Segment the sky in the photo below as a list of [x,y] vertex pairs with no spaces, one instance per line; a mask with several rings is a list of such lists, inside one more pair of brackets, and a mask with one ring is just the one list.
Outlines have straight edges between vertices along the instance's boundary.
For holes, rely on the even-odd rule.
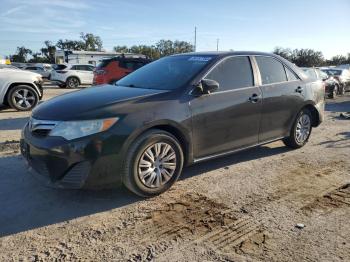
[[310,48],[322,52],[327,59],[335,55],[350,53],[350,0],[178,0],[174,1],[146,0],[0,0],[0,55],[14,54],[17,46],[24,46],[38,52],[46,39],[56,43],[58,39],[78,39],[80,32],[96,34],[102,38],[104,50],[111,51],[115,45],[123,45],[154,44],[160,39],[181,40],[194,43],[194,28],[197,27],[197,51],[203,51],[216,50],[217,39],[219,39],[219,50],[246,50],[271,52],[276,46],[292,48]]

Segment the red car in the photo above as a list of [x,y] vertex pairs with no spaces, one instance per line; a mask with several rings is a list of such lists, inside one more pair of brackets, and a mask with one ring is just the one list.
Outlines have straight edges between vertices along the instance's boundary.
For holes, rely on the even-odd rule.
[[98,65],[94,71],[93,85],[112,84],[119,80],[126,75],[132,72],[152,61],[143,55],[122,55],[117,57],[103,59],[99,65]]

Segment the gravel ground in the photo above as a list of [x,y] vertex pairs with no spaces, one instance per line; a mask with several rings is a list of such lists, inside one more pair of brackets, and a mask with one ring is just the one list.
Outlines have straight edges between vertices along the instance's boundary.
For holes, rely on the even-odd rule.
[[[132,195],[123,188],[105,191],[80,191],[58,190],[44,187],[29,175],[18,152],[19,132],[29,114],[7,110],[0,112],[0,236],[0,261],[75,261],[79,260],[114,261],[350,261],[350,131],[350,120],[339,119],[339,112],[350,111],[350,95],[327,102],[325,122],[318,128],[314,129],[309,143],[300,150],[289,150],[280,141],[233,155],[199,164],[186,168],[182,177],[169,192],[157,197],[145,200]],[[47,98],[68,90],[47,89]]]

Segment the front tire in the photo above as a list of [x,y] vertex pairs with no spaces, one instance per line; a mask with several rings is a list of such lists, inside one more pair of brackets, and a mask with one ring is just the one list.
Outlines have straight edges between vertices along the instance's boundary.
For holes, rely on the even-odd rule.
[[301,148],[307,143],[312,131],[312,115],[310,111],[306,109],[302,109],[299,113],[291,129],[289,137],[283,139],[283,141],[285,145],[294,149]]
[[135,140],[129,149],[124,163],[123,174],[123,183],[129,190],[142,197],[151,197],[162,193],[169,189],[176,181],[180,175],[182,171],[184,160],[183,152],[179,141],[170,133],[160,130],[155,129],[147,132]]
[[20,111],[29,111],[33,109],[38,103],[39,99],[39,96],[37,92],[33,87],[25,85],[21,85],[11,88],[8,94],[8,104],[14,109]]

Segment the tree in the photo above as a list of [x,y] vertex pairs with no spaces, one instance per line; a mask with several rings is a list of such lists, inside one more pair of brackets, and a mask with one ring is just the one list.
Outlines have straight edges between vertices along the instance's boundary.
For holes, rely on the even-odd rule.
[[322,52],[319,51],[315,51],[311,49],[296,49],[292,50],[288,48],[276,47],[273,52],[275,54],[279,55],[284,58],[297,65],[297,66],[306,67],[320,66],[324,65],[325,61]]
[[161,40],[155,44],[150,46],[146,45],[135,45],[130,47],[124,46],[115,46],[114,49],[116,52],[125,53],[133,53],[142,54],[153,59],[157,59],[161,57],[179,53],[183,53],[190,52],[194,50],[194,48],[192,44],[184,41],[179,41],[177,40],[173,42],[174,41],[168,40]]
[[282,57],[290,61],[291,61],[292,57],[292,50],[288,48],[277,47],[276,46],[273,52],[273,53]]
[[56,47],[62,50],[72,50],[79,51],[84,50],[85,46],[85,44],[83,41],[79,40],[72,40],[64,39],[66,40],[61,39],[56,43]]
[[41,48],[41,51],[42,55],[47,59],[45,59],[47,63],[55,63],[55,57],[56,47],[49,41],[45,41],[45,47]]
[[80,37],[84,42],[84,50],[87,51],[101,51],[103,44],[101,38],[98,36],[96,36],[91,33],[86,33],[81,32]]
[[325,60],[324,59],[322,52],[318,51],[315,51],[311,49],[295,49],[294,51],[293,49],[291,60],[292,58],[292,62],[301,67],[308,67],[321,66],[323,65]]
[[333,65],[337,66],[337,65],[349,63],[350,54],[348,54],[348,58],[342,55],[333,56],[329,61],[327,61],[329,65]]
[[17,49],[16,54],[12,55],[11,57],[11,61],[14,62],[19,62],[23,63],[27,62],[27,56],[33,53],[32,50],[28,49],[23,46],[21,47],[17,47]]
[[116,46],[113,48],[115,52],[122,53],[129,53],[129,48],[126,46]]

